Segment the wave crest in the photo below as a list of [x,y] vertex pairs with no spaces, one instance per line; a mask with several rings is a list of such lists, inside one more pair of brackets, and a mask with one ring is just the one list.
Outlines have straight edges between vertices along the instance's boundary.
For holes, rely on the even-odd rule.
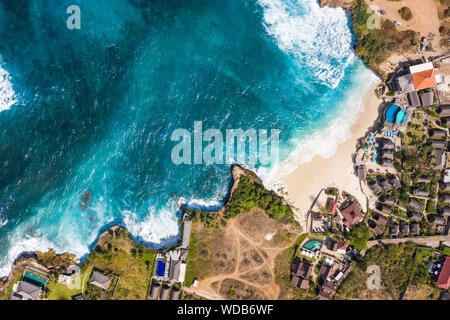
[[0,57],[0,112],[10,109],[10,107],[16,103],[17,101],[15,100],[16,96],[12,86],[10,74],[2,67],[3,63]]

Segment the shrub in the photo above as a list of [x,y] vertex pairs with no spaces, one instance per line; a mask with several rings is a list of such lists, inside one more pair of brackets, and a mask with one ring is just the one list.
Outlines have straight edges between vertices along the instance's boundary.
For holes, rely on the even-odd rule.
[[400,15],[403,19],[407,21],[412,19],[412,11],[407,7],[403,7],[398,11]]

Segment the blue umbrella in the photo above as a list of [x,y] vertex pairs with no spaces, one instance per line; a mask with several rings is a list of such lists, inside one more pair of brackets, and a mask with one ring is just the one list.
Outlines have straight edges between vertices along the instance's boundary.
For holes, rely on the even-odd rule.
[[376,158],[377,158],[377,154],[374,154],[373,157]]
[[376,161],[376,159],[373,159],[372,162],[375,163]]
[[366,151],[369,149],[365,147],[363,150]]
[[373,152],[375,153],[373,154],[377,154],[377,150],[375,148]]
[[372,143],[374,141],[371,139],[369,139],[369,143]]
[[377,143],[375,143],[375,147],[378,147],[380,145]]
[[372,135],[371,133],[370,138],[372,138],[373,140],[374,136],[373,133]]

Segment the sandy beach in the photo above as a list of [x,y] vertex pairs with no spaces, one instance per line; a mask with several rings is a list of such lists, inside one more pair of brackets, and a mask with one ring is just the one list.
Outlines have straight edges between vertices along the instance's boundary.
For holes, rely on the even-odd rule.
[[332,186],[342,189],[352,194],[360,201],[361,204],[365,209],[367,200],[361,191],[359,181],[357,177],[354,173],[352,158],[352,154],[354,153],[357,140],[365,134],[369,127],[373,125],[378,115],[378,108],[382,101],[376,97],[374,90],[377,85],[373,85],[365,95],[363,99],[364,107],[363,111],[359,113],[358,117],[351,129],[351,137],[339,145],[337,150],[334,155],[329,158],[325,158],[318,156],[314,157],[312,161],[301,164],[292,172],[283,179],[288,193],[287,199],[298,209],[298,219],[302,226],[306,226],[306,214],[321,189]]

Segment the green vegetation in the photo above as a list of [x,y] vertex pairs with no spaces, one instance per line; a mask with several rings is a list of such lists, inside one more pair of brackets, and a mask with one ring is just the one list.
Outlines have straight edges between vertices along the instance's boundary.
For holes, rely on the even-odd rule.
[[[118,228],[114,231],[110,230],[101,236],[94,249],[88,256],[88,260],[82,265],[82,272],[85,272],[90,266],[99,269],[116,282],[114,275],[120,276],[120,280],[114,293],[111,299],[134,299],[132,300],[146,299],[147,289],[150,280],[156,252],[146,248],[142,245],[137,245],[129,236],[128,232],[121,228]],[[98,292],[89,285],[89,296],[96,298]]]
[[[351,273],[337,291],[337,299],[348,299],[361,298],[362,294],[368,299],[389,299],[398,300],[406,288],[415,267],[415,253],[417,245],[413,243],[402,243],[386,246],[375,246],[366,251],[366,255],[359,260]],[[368,290],[366,283],[367,276],[366,272],[369,265],[376,265],[380,267],[381,273],[381,290]]]
[[275,280],[280,289],[279,300],[306,300],[317,299],[317,295],[315,292],[316,288],[316,284],[313,282],[311,282],[308,290],[302,290],[292,286],[290,279],[290,265],[297,255],[297,252],[299,248],[301,243],[305,240],[308,234],[304,233],[299,236],[293,245],[279,254],[275,261]]
[[348,232],[345,233],[344,238],[348,240],[349,241],[349,245],[354,247],[356,250],[361,251],[366,249],[370,231],[367,225],[363,223],[360,223],[355,226]]
[[403,7],[398,11],[400,15],[404,20],[408,21],[412,19],[412,12],[410,8],[406,7]]
[[47,285],[48,294],[47,299],[50,300],[72,300],[72,297],[76,295],[81,294],[83,289],[86,290],[93,268],[94,267],[90,266],[85,268],[84,272],[80,275],[78,280],[79,282],[74,281],[74,286],[78,283],[81,287],[76,288],[72,289],[67,286],[67,285],[59,283],[55,281],[49,281]]
[[249,212],[252,208],[257,207],[261,208],[270,218],[280,221],[280,222],[297,224],[294,218],[294,214],[291,208],[278,196],[274,193],[266,189],[262,186],[256,183],[251,181],[251,179],[245,176],[241,176],[238,186],[234,192],[230,203],[226,207],[224,215],[226,219],[232,218],[243,212]]
[[356,0],[350,10],[354,33],[356,38],[355,49],[356,54],[372,69],[378,71],[378,65],[384,61],[390,54],[396,50],[409,50],[412,46],[416,45],[416,33],[411,30],[403,31],[399,32],[392,21],[386,20],[382,22],[380,28],[371,28],[370,21],[372,13],[367,12],[368,6],[364,0]]
[[444,20],[449,17],[450,17],[450,0],[434,0],[436,4],[438,12],[438,15],[440,20]]
[[331,187],[325,190],[325,194],[335,196],[337,196],[339,191],[338,190],[338,189],[334,187]]
[[185,212],[192,218],[192,222],[195,223],[201,222],[205,228],[219,228],[220,225],[223,225],[227,223],[222,219],[220,217],[217,212],[209,212],[205,211],[197,210],[186,209]]

